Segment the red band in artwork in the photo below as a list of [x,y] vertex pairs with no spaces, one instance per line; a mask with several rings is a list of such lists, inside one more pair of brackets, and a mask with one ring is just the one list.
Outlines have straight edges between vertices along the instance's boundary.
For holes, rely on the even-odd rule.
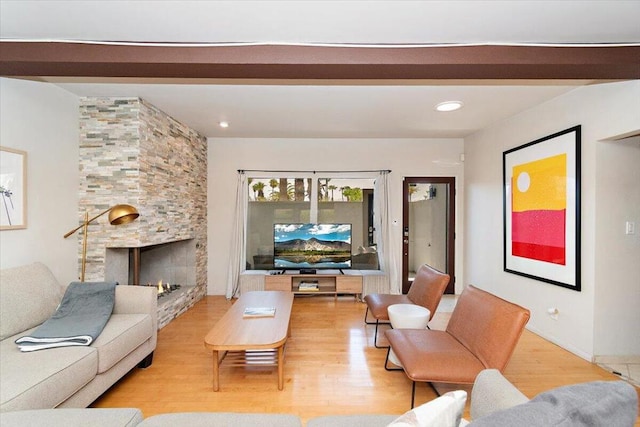
[[566,252],[564,247],[557,247],[542,245],[524,243],[512,242],[512,255],[515,256],[537,260],[562,265],[566,265]]

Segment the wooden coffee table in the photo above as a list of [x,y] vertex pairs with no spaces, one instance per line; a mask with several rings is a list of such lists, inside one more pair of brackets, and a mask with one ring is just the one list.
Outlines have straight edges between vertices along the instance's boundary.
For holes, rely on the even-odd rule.
[[[219,371],[222,361],[226,359],[230,361],[231,366],[245,366],[258,364],[262,366],[278,366],[278,389],[283,390],[283,377],[284,347],[287,339],[290,334],[290,317],[294,294],[286,291],[256,291],[243,294],[214,326],[206,336],[204,342],[206,348],[213,351],[213,391],[219,391]],[[275,307],[275,315],[271,317],[260,317],[252,318],[244,317],[244,310],[248,307]]]

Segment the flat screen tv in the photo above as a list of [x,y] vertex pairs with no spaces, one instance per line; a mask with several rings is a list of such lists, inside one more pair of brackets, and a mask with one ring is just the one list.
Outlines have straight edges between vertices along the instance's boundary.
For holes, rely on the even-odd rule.
[[351,224],[310,224],[290,223],[288,224],[274,224],[274,269],[351,269]]

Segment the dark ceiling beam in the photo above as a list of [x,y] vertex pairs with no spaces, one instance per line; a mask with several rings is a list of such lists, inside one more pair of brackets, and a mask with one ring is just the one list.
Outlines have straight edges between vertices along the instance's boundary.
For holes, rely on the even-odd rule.
[[199,46],[195,47],[139,45],[115,45],[60,42],[13,42],[1,41],[0,46],[0,75],[10,77],[103,77],[257,79],[636,79],[640,78],[640,46],[596,47],[498,46],[494,45],[419,47],[339,47],[276,45],[234,46]]

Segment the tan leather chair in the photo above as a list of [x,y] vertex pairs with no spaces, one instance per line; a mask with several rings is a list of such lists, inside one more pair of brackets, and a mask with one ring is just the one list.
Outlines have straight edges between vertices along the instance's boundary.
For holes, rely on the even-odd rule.
[[[365,296],[364,300],[367,304],[367,309],[365,313],[365,324],[375,324],[374,346],[377,348],[386,348],[389,346],[377,346],[378,328],[379,324],[389,324],[389,318],[387,309],[390,305],[397,304],[414,304],[422,306],[430,310],[430,315],[429,320],[432,319],[441,300],[443,294],[450,280],[450,276],[424,264],[419,268],[415,278],[407,294],[370,294]],[[366,320],[370,311],[376,322]]]
[[385,335],[396,356],[401,363],[406,374],[413,382],[411,407],[414,403],[416,382],[441,383],[472,384],[479,373],[485,369],[496,369],[502,372],[508,363],[530,315],[529,310],[470,285],[465,288],[458,300],[445,331],[437,330],[397,329],[385,331]]

